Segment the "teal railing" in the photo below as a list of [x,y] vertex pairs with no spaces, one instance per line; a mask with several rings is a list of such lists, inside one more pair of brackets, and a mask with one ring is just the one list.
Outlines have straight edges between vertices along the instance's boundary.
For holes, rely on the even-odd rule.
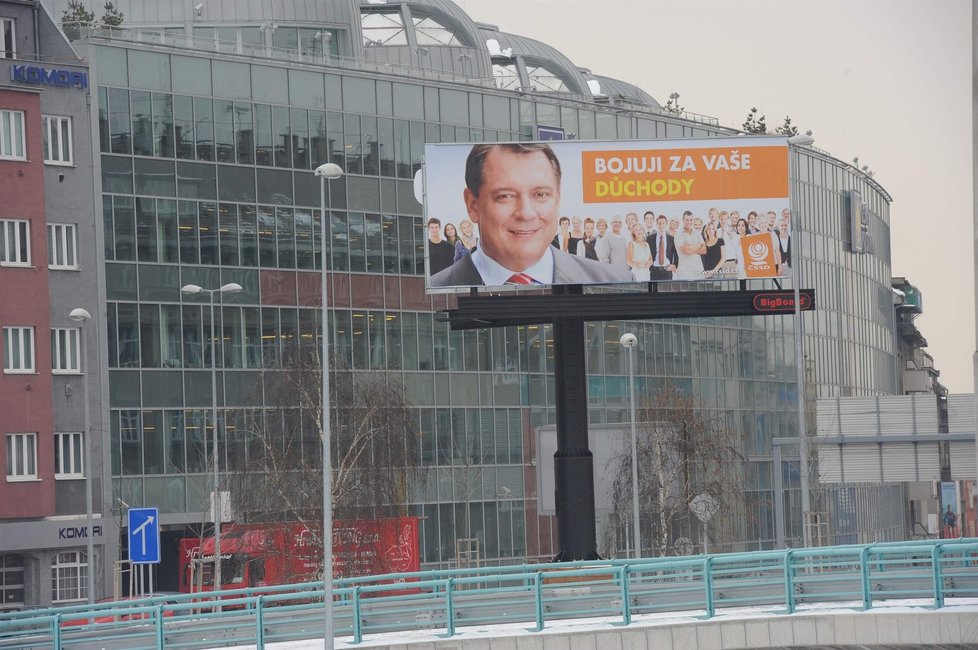
[[[938,609],[950,598],[978,597],[978,539],[889,543],[696,556],[475,568],[337,579],[334,583],[334,631],[359,643],[367,635],[401,631],[429,630],[432,635],[452,636],[462,626],[525,622],[538,632],[555,620],[618,616],[626,626],[638,615],[678,611],[710,619],[722,608],[763,606],[775,613],[790,614],[823,602],[868,609],[888,600],[918,599]],[[0,613],[0,650],[89,647],[138,649],[199,648],[252,644],[261,650],[268,643],[321,637],[323,629],[323,582],[157,597],[130,601]]]

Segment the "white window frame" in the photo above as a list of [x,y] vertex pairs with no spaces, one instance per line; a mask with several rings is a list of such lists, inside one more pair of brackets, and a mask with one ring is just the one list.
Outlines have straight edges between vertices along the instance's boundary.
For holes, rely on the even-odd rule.
[[[35,347],[34,328],[30,326],[5,326],[2,331],[3,361],[4,374],[35,374]],[[18,365],[14,365],[14,360],[19,360]],[[18,336],[14,336],[15,332]]]
[[[7,17],[0,17],[0,59],[4,58],[13,59],[17,58],[16,47],[16,23],[15,19]],[[7,42],[6,36],[8,24],[10,33],[10,42]]]
[[27,267],[31,265],[31,222],[23,219],[0,219],[0,266],[22,266]]
[[79,269],[77,250],[77,229],[76,224],[49,223],[47,228],[48,232],[48,268],[54,270],[75,270]]
[[27,160],[25,126],[26,119],[24,111],[8,109],[0,109],[0,160]]
[[[71,117],[54,115],[42,115],[44,160],[45,164],[60,166],[73,166],[73,130]],[[56,137],[52,137],[52,128],[54,129]]]
[[52,603],[59,603],[83,601],[87,599],[87,573],[89,566],[86,552],[80,551],[63,551],[56,553],[53,557],[51,565],[52,574]]
[[85,477],[85,459],[84,436],[83,432],[55,432],[55,480],[78,479]]
[[51,335],[52,374],[81,374],[80,359],[80,328],[51,328]]
[[10,433],[5,435],[6,471],[6,478],[7,482],[30,481],[38,480],[37,469],[37,433]]

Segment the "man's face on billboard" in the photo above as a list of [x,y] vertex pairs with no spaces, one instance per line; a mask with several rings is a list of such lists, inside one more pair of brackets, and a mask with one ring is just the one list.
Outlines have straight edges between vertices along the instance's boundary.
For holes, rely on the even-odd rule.
[[433,243],[437,243],[441,240],[440,226],[438,223],[429,223],[428,228],[429,234],[429,238]]
[[693,216],[689,214],[684,214],[682,222],[684,231],[688,232],[692,232],[693,226]]
[[647,232],[653,230],[655,217],[651,214],[645,214],[644,217],[644,223]]
[[522,271],[538,261],[548,249],[558,220],[559,200],[559,185],[553,166],[543,152],[519,154],[496,148],[487,153],[483,173],[483,183],[476,197],[468,188],[463,192],[469,218],[479,225],[481,238],[480,245],[487,255],[512,271]]
[[620,235],[622,229],[623,221],[619,218],[615,218],[612,222],[612,232],[616,235]]
[[661,216],[656,220],[657,229],[660,235],[666,233],[667,227],[667,220],[665,216]]

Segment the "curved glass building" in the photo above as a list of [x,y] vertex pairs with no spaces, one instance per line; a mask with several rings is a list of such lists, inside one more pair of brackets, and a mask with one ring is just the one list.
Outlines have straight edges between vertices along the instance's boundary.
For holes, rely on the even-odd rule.
[[[233,281],[244,288],[217,306],[219,409],[227,427],[220,443],[222,470],[246,467],[254,450],[245,423],[257,418],[270,426],[289,409],[265,401],[259,388],[264,369],[278,367],[287,348],[318,345],[320,260],[328,267],[333,364],[344,373],[393,375],[406,385],[421,438],[416,454],[429,479],[410,494],[410,513],[420,517],[423,567],[454,564],[457,538],[477,537],[482,561],[506,563],[549,558],[557,548],[555,521],[538,513],[535,427],[555,422],[552,339],[549,325],[454,333],[436,315],[454,299],[424,294],[425,228],[412,185],[426,143],[536,140],[541,126],[561,130],[566,138],[610,140],[705,137],[736,134],[708,116],[668,111],[648,90],[583,69],[546,44],[475,22],[450,0],[298,0],[288,3],[120,0],[125,19],[121,29],[79,29],[74,47],[90,67],[91,114],[76,116],[76,131],[92,132],[98,259],[87,270],[104,288],[101,339],[105,401],[92,401],[104,416],[102,455],[106,483],[100,509],[109,521],[118,505],[160,507],[164,534],[160,589],[176,578],[176,543],[209,509],[210,372],[208,299],[180,295],[186,283],[213,289]],[[638,335],[637,391],[672,383],[721,416],[724,427],[746,434],[746,515],[731,550],[797,543],[802,535],[797,445],[774,450],[773,439],[796,437],[798,391],[793,316],[590,323],[586,329],[591,424],[628,423],[627,360],[618,340],[626,330]],[[889,195],[868,175],[814,147],[795,147],[791,155],[795,249],[805,287],[816,288],[818,310],[804,314],[804,371],[807,397],[888,395],[899,391],[890,280]],[[312,170],[326,161],[340,164],[346,175],[328,184],[329,233],[319,231],[320,185]],[[863,200],[864,253],[853,253],[847,205],[854,190]],[[776,502],[784,500],[784,541],[776,528]],[[49,0],[50,15],[61,16],[65,0]],[[734,284],[666,289],[738,289]]]

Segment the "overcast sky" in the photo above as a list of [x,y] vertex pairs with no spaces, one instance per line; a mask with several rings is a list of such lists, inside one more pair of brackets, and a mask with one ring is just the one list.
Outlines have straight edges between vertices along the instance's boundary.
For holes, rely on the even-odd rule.
[[893,198],[891,207],[893,276],[906,276],[923,294],[924,315],[917,320],[942,379],[952,393],[972,391],[972,354],[975,349],[971,120],[971,2],[967,0],[456,0],[475,20],[499,26],[501,30],[537,39],[556,47],[579,66],[638,85],[664,105],[673,91],[687,110],[717,117],[722,125],[740,127],[752,105],[758,107],[771,129],[789,115],[802,132],[812,129],[818,147],[847,162],[857,156]]

